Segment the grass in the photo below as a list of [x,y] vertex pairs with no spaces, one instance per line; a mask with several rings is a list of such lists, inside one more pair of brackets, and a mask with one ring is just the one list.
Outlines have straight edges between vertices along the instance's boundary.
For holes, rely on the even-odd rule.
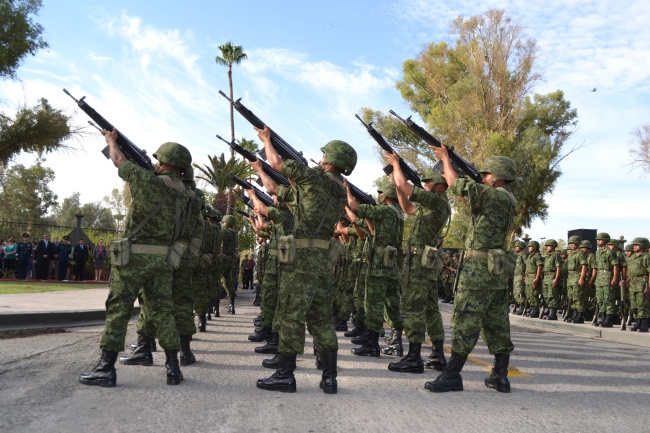
[[0,294],[14,294],[37,293],[72,290],[80,290],[92,288],[100,288],[107,287],[109,283],[69,283],[59,282],[55,283],[37,282],[33,282],[29,281],[25,282],[0,280]]

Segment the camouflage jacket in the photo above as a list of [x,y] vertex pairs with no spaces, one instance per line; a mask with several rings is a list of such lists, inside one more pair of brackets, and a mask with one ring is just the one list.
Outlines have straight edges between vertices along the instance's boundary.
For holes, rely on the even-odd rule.
[[415,218],[409,239],[409,245],[412,247],[422,247],[426,245],[437,246],[438,240],[451,213],[450,206],[446,192],[441,193],[429,192],[417,186],[415,186],[409,200],[417,204]]

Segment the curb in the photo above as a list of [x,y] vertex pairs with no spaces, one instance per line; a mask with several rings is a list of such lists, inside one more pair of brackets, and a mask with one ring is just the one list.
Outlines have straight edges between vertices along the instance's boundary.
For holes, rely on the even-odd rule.
[[[32,313],[14,314],[0,314],[0,326],[15,326],[51,324],[66,324],[72,322],[95,321],[105,321],[106,317],[106,309],[100,310],[66,311]],[[132,316],[140,314],[140,306],[135,306],[132,312]]]

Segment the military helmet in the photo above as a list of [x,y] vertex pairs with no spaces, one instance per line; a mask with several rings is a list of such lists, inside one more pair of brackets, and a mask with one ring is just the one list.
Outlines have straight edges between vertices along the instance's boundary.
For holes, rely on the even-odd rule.
[[231,215],[226,215],[223,219],[224,222],[229,224],[233,227],[235,226],[237,221],[236,220],[235,216]]
[[378,193],[382,193],[386,196],[384,197],[390,198],[397,199],[397,195],[396,188],[392,183],[385,188],[378,189]]
[[215,208],[211,209],[209,217],[214,218],[218,221],[221,221],[222,219],[222,215],[220,211]]
[[570,244],[580,244],[581,240],[582,239],[578,236],[570,236],[568,242]]
[[491,173],[496,179],[500,179],[508,181],[513,181],[516,177],[516,166],[513,160],[504,156],[494,156],[489,158],[484,162],[480,171],[482,173]]
[[592,247],[591,242],[587,240],[582,240],[579,246],[579,248],[587,248],[591,249]]
[[515,241],[514,246],[517,247],[525,248],[526,246],[525,242],[521,241],[523,240],[517,240],[519,241]]
[[326,157],[327,162],[329,162],[340,169],[344,175],[350,175],[354,169],[357,163],[357,154],[353,147],[341,140],[333,140],[320,149]]
[[423,176],[421,178],[422,181],[431,180],[433,180],[435,184],[443,184],[447,185],[447,182],[445,178],[435,170],[431,168],[427,168],[424,172]]
[[159,147],[153,155],[159,162],[176,166],[182,168],[185,174],[193,172],[191,165],[192,161],[192,156],[188,149],[182,145],[174,142],[166,142]]
[[544,244],[546,246],[551,246],[555,248],[557,248],[558,244],[556,240],[554,239],[547,239]]
[[540,248],[540,244],[536,241],[532,240],[533,241],[529,241],[528,246],[529,247],[534,247],[538,249]]
[[645,247],[647,244],[647,239],[642,237],[637,237],[633,239],[632,244],[633,245],[640,245],[640,246],[645,248]]
[[203,217],[209,217],[212,209],[210,205],[209,204],[205,204],[202,208],[201,212]]
[[600,232],[602,233],[598,233],[596,237],[596,240],[602,240],[606,242],[609,242],[611,238],[609,234],[604,232]]
[[625,251],[633,251],[633,244],[626,244],[625,247]]
[[459,257],[459,254],[458,253],[454,253],[453,252],[452,257]]
[[607,245],[612,245],[618,248],[619,247],[619,243],[618,241],[614,239],[610,239],[607,243]]
[[561,255],[567,255],[568,253],[567,249],[562,249],[560,252]]

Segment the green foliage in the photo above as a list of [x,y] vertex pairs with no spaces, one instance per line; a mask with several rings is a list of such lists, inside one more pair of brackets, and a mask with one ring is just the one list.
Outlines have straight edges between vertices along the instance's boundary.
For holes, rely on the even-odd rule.
[[80,204],[80,194],[75,192],[69,197],[64,199],[61,206],[57,209],[53,218],[57,225],[66,226],[76,226],[76,214],[83,214],[82,225],[86,227],[92,227],[110,230],[115,230],[115,221],[110,209],[104,206],[99,202]]
[[104,196],[103,202],[110,210],[116,222],[116,230],[122,231],[126,215],[130,207],[132,198],[131,197],[130,190],[125,182],[121,191],[116,188],[112,189],[110,196]]
[[249,140],[243,137],[239,140],[239,145],[246,150],[254,154],[256,154],[259,150],[259,148],[257,144],[254,140]]
[[49,210],[57,205],[57,195],[48,187],[55,177],[53,170],[42,165],[40,158],[32,167],[26,167],[21,164],[14,165],[6,171],[0,183],[0,199],[3,204],[0,208],[0,219],[7,221],[14,221],[25,222],[28,227],[38,222],[47,214]]
[[29,54],[35,55],[38,50],[49,47],[42,37],[43,27],[32,20],[31,15],[37,15],[42,5],[42,0],[0,0],[0,78],[5,79],[16,79],[16,71],[24,57]]

